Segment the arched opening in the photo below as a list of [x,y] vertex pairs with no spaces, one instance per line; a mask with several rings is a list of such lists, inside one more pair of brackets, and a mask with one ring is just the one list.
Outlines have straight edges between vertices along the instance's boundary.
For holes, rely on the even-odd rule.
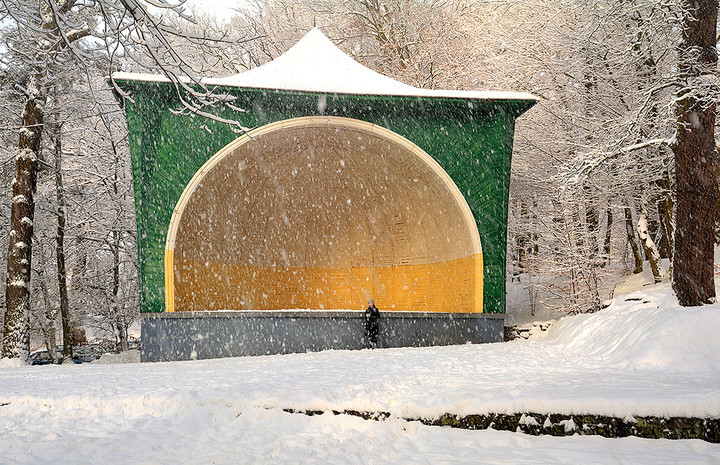
[[482,312],[482,252],[476,223],[465,200],[446,172],[424,151],[396,133],[370,123],[339,117],[302,117],[270,124],[239,137],[211,158],[194,176],[176,205],[167,237],[165,263],[166,307],[167,311],[314,309],[361,309],[369,297],[384,311]]

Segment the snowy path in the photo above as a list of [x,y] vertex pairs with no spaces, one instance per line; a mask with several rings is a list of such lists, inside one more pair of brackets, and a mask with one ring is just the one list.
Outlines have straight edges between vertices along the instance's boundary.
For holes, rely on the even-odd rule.
[[487,345],[317,353],[170,363],[31,367],[0,366],[0,431],[1,463],[350,463],[689,463],[720,463],[720,446],[697,441],[539,437],[495,431],[467,431],[425,426],[397,419],[375,422],[344,416],[308,417],[283,413],[280,409],[388,411],[399,417],[438,416],[448,411],[456,414],[525,412],[590,413],[618,416],[640,415],[720,417],[720,354],[718,306],[678,310],[662,287],[633,297],[641,300],[621,301],[601,313],[567,319],[556,325],[546,339]]

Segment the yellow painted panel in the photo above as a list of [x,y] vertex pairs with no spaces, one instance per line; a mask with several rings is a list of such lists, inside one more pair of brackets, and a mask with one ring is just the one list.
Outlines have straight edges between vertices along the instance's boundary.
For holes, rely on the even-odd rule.
[[165,300],[166,312],[173,312],[175,300],[174,291],[174,267],[173,250],[165,250]]
[[174,262],[173,251],[166,251],[166,308],[170,311],[315,309],[363,309],[369,298],[373,298],[379,308],[385,310],[477,313],[482,312],[482,254],[440,263],[375,267],[331,268],[306,268],[260,267],[222,264],[178,259]]

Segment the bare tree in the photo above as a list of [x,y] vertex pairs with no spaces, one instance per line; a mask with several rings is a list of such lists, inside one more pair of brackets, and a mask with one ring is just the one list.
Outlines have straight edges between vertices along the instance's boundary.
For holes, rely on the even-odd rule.
[[40,308],[36,315],[36,319],[41,332],[43,336],[44,343],[47,350],[50,363],[54,364],[57,362],[55,321],[57,312],[55,307],[52,303],[48,286],[52,281],[49,279],[48,275],[43,247],[43,237],[37,241],[38,246],[35,251],[36,253],[38,266],[34,269],[37,275],[38,286],[42,295]]
[[65,199],[65,192],[63,180],[62,160],[63,156],[62,147],[62,131],[63,123],[56,123],[50,125],[50,137],[54,151],[54,173],[56,200],[56,219],[57,223],[56,234],[56,256],[57,272],[63,340],[63,363],[73,363],[73,343],[67,283],[65,241],[66,222]]

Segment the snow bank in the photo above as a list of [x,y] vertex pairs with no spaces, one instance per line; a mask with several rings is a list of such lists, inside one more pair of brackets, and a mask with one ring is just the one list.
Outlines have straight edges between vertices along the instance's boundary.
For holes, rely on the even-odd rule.
[[5,358],[0,358],[0,370],[5,369],[25,367],[27,366],[27,363],[17,358],[13,359]]
[[617,367],[635,370],[653,368],[660,369],[670,367],[677,372],[720,371],[720,305],[686,308],[680,307],[668,283],[650,288],[646,291],[639,290],[614,299],[609,307],[597,313],[563,318],[550,328],[547,342],[568,351],[581,353],[588,357],[602,360]]
[[98,359],[92,362],[94,364],[117,364],[136,363],[140,362],[140,350],[129,350],[118,354],[108,353],[104,354]]

